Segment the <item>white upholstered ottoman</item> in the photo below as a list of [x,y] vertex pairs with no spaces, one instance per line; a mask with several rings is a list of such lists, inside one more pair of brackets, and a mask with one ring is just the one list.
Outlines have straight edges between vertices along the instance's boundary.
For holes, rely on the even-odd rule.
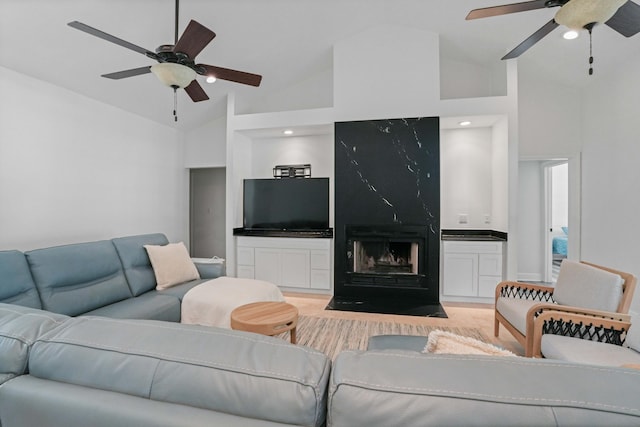
[[181,323],[221,327],[230,329],[230,313],[236,308],[245,304],[262,301],[285,301],[280,289],[272,283],[259,280],[228,277],[221,277],[204,282],[188,291],[183,298],[181,308]]

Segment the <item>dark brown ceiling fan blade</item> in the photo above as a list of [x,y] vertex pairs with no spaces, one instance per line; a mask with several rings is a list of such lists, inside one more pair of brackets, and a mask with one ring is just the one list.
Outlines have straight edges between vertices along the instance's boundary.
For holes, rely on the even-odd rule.
[[234,82],[259,87],[262,79],[261,75],[254,74],[235,70],[219,67],[203,64],[198,64],[197,67],[202,67],[205,71],[202,75],[214,76],[215,78]]
[[469,20],[490,17],[514,13],[551,7],[552,6],[547,6],[547,0],[536,0],[532,1],[529,1],[504,5],[482,8],[471,10],[465,19]]
[[194,79],[189,85],[184,88],[186,92],[194,102],[198,102],[208,100],[209,98],[199,83]]
[[212,31],[192,19],[173,49],[174,52],[180,52],[186,54],[189,58],[194,59],[197,55],[199,53],[215,38],[216,34]]
[[147,56],[153,59],[158,59],[158,57],[155,53],[136,45],[114,36],[92,27],[77,21],[72,21],[67,24],[71,27],[87,33],[113,43],[129,49]]
[[558,26],[554,19],[550,21],[521,43],[515,48],[502,58],[502,60],[515,58],[519,56],[534,45],[541,40]]
[[612,18],[609,19],[606,23],[607,25],[619,33],[626,37],[630,37],[640,32],[640,5],[637,4],[629,0],[619,8]]
[[130,69],[101,75],[103,77],[111,79],[121,79],[135,76],[150,73],[151,66],[139,67],[141,68]]

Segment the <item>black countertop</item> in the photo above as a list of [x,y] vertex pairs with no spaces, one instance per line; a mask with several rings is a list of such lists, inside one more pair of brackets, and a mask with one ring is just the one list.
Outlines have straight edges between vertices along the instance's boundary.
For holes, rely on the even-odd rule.
[[443,229],[441,232],[441,239],[449,241],[507,241],[507,233],[493,230],[473,230],[463,229],[465,230],[457,229]]
[[267,237],[281,237],[304,238],[333,238],[333,228],[317,230],[292,230],[288,229],[284,230],[276,229],[259,229],[233,228],[233,236],[244,236]]

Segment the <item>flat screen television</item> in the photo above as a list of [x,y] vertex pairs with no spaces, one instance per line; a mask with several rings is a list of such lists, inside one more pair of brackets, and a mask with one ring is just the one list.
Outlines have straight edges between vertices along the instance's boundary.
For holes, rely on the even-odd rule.
[[243,193],[243,227],[247,229],[296,230],[324,230],[329,228],[329,178],[286,178],[284,179],[245,179]]

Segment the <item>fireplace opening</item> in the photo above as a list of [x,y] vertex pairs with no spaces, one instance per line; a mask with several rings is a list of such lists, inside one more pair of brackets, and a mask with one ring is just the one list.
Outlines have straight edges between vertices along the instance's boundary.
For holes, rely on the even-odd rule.
[[375,240],[369,241],[353,240],[353,273],[376,274],[418,274],[418,255],[419,245],[415,242],[394,242],[386,240]]

